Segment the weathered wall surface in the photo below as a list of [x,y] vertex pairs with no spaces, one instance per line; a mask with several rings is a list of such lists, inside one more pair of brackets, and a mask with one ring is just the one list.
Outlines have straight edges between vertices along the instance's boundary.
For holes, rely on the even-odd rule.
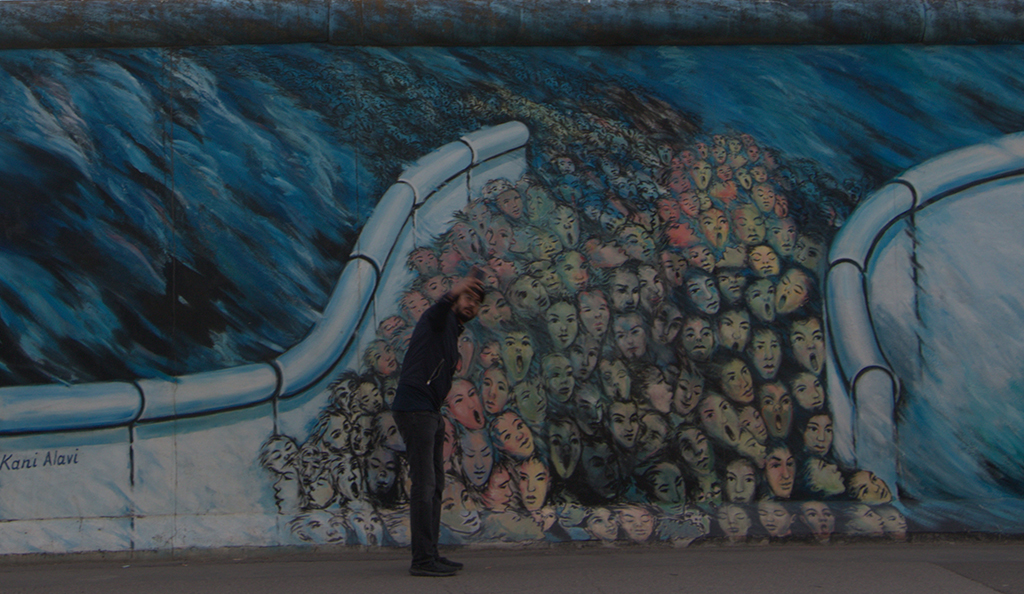
[[[278,45],[131,49],[14,49],[0,52],[0,539],[6,553],[330,543],[397,546],[407,542],[404,452],[387,411],[407,337],[421,310],[473,264],[484,267],[491,293],[462,339],[463,362],[446,410],[450,452],[442,540],[455,544],[588,540],[700,542],[869,537],[903,539],[917,532],[1021,532],[1022,378],[1019,173],[1024,162],[1021,46],[751,46],[579,48],[344,48],[329,38],[277,38]],[[924,33],[982,10],[962,5],[955,15],[898,2],[923,14]],[[37,17],[29,46],[94,45],[39,36],[48,14],[72,5],[53,1]],[[539,12],[522,15],[510,45],[540,38]],[[279,10],[305,10],[337,21],[337,6],[281,4]],[[0,24],[11,28],[17,7],[43,3],[2,2]],[[1013,22],[1013,5],[999,4],[984,23]],[[440,24],[451,5],[423,13]],[[109,45],[133,44],[112,30]]]

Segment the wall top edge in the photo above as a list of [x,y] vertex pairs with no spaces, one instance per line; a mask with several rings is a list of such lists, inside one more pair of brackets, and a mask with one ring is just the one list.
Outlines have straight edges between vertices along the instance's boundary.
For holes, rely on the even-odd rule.
[[615,45],[906,44],[1024,43],[1024,0],[509,0],[499,3],[476,0],[183,0],[0,0],[0,49],[24,49],[90,47],[143,47],[309,43],[361,46]]

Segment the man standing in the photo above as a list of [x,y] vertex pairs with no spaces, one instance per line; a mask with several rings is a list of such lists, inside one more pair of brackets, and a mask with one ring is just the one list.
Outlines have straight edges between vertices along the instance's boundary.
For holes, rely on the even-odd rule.
[[464,324],[476,317],[484,292],[481,280],[473,276],[460,280],[432,306],[423,313],[416,325],[405,357],[392,409],[396,424],[406,444],[411,482],[410,520],[412,559],[410,573],[415,576],[453,576],[463,565],[440,556],[437,547],[445,473],[443,456],[444,424],[440,411],[445,398],[450,389],[459,355],[457,344]]

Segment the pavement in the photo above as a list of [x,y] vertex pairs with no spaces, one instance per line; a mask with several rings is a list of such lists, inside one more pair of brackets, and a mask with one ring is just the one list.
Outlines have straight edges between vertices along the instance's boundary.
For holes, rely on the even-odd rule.
[[576,593],[685,592],[736,594],[888,594],[982,594],[987,593],[1024,594],[1024,542],[999,543],[955,542],[843,544],[827,546],[796,544],[730,547],[718,545],[675,548],[646,546],[461,549],[443,551],[446,556],[465,562],[466,568],[455,577],[429,578],[408,576],[408,551],[364,551],[348,549],[294,551],[253,550],[175,555],[110,555],[5,557],[0,565],[0,594],[154,594],[173,593],[206,594],[435,593],[475,593],[486,594],[540,592]]

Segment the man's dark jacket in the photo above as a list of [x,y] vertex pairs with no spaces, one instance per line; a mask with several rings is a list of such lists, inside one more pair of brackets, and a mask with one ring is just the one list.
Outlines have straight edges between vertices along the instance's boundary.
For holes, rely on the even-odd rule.
[[403,363],[392,411],[439,411],[452,384],[452,379],[458,360],[458,338],[464,329],[452,309],[454,298],[449,294],[445,294],[439,301],[425,311],[415,326]]

